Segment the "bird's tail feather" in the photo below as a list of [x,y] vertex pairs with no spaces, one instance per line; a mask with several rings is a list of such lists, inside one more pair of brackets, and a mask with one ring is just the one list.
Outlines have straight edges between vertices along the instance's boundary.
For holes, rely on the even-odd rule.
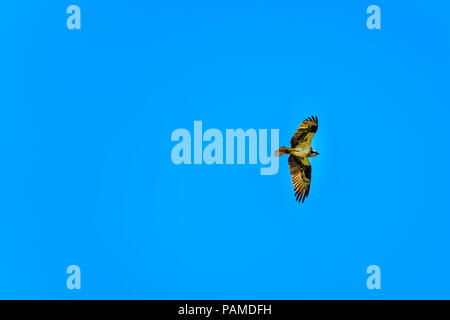
[[283,147],[279,148],[279,149],[275,151],[275,156],[281,156],[286,154],[290,154],[290,149],[286,147]]

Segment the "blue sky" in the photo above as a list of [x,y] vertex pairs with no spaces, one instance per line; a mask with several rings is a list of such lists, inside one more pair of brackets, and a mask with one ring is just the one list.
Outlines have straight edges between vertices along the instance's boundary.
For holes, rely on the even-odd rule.
[[[450,94],[449,89],[450,27],[446,21],[450,5],[443,1],[349,1],[344,4],[333,1],[182,1],[149,2],[135,1],[17,1],[1,4],[0,31],[2,42],[0,84],[0,298],[50,299],[449,299],[449,207],[448,203]],[[192,129],[195,120],[202,120],[204,128],[280,129],[280,145],[287,145],[303,118],[317,114],[320,125],[312,144],[321,154],[312,160],[312,192],[302,206],[295,202],[286,158],[282,158],[278,175],[260,176],[258,165],[174,165],[171,161],[171,132],[178,128]],[[73,3],[81,6],[82,30],[66,29],[66,8]],[[74,264],[81,267],[82,290],[67,290],[65,268]],[[381,290],[366,289],[366,267],[374,264],[381,267]],[[368,30],[366,8],[373,3],[381,6],[381,30]]]

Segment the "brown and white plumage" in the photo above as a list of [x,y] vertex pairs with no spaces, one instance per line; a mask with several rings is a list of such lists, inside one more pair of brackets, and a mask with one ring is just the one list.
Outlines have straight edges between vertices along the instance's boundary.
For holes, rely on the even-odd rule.
[[319,154],[319,153],[311,148],[311,141],[318,128],[318,118],[313,116],[303,121],[291,139],[291,148],[282,147],[275,152],[275,155],[280,156],[280,155],[289,154],[288,162],[297,202],[303,202],[308,195],[310,190],[311,178],[311,166],[309,161],[309,157],[313,157]]
[[288,162],[291,176],[297,201],[303,202],[309,193],[311,181],[311,166],[307,157],[298,157],[291,154],[288,159]]
[[304,120],[300,126],[298,128],[296,132],[293,136],[291,140],[291,147],[295,147],[296,146],[300,143],[306,143],[310,146],[312,138],[317,130],[318,128],[318,118],[313,116]]

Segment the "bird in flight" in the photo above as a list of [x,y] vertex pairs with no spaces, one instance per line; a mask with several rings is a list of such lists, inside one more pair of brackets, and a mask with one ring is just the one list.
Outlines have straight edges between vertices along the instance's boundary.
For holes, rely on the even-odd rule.
[[310,157],[314,157],[319,154],[317,151],[312,149],[311,145],[311,141],[318,128],[318,117],[313,116],[304,120],[291,139],[291,148],[282,147],[275,151],[275,156],[279,156],[289,154],[288,162],[297,202],[303,202],[308,195],[310,190],[311,178],[311,166],[309,160]]

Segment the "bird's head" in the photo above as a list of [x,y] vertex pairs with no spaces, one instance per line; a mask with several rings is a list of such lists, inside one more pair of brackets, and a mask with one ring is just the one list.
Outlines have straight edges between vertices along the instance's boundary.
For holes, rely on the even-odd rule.
[[310,157],[314,157],[320,154],[318,153],[320,152],[315,151],[317,150],[312,150],[309,156]]

